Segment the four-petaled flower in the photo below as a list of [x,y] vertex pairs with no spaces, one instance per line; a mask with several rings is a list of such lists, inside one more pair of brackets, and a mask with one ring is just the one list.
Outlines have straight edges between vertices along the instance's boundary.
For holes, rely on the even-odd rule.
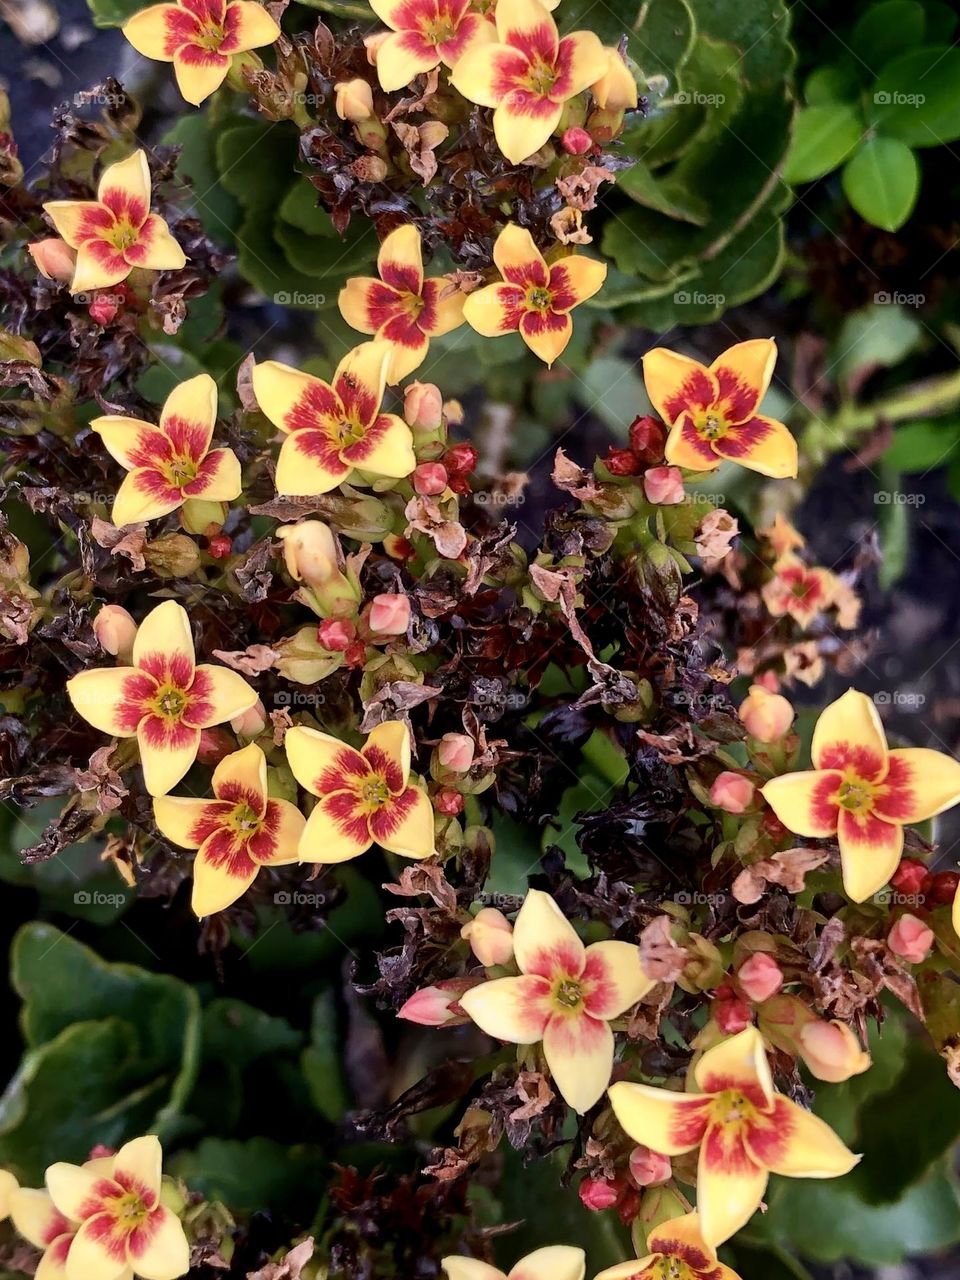
[[261,866],[280,866],[298,862],[298,843],[306,821],[295,805],[286,800],[268,798],[266,755],[255,742],[221,759],[212,776],[213,800],[168,796],[154,798],[154,813],[157,826],[165,836],[181,847],[198,850],[193,867],[192,909],[199,918],[226,908],[240,897],[253,882]]
[[814,730],[811,747],[812,770],[785,774],[766,783],[761,792],[785,828],[797,835],[825,838],[836,835],[839,845],[845,893],[855,902],[862,902],[887,883],[899,863],[903,846],[903,824],[920,823],[960,802],[960,762],[930,748],[889,749],[876,709],[869,696],[851,689],[823,711]]
[[468,295],[464,304],[464,318],[482,336],[494,337],[518,330],[529,349],[549,365],[563,352],[573,332],[571,309],[593,295],[602,287],[607,271],[606,264],[582,255],[565,256],[548,265],[536,247],[530,231],[511,223],[502,230],[494,245],[493,258],[503,282],[488,285]]
[[421,236],[415,225],[407,224],[397,228],[386,237],[379,250],[377,265],[380,278],[351,277],[339,295],[339,308],[346,322],[360,332],[376,335],[376,340],[388,343],[392,354],[388,377],[391,384],[406,377],[423,362],[429,347],[429,339],[448,333],[463,323],[464,294],[443,277],[424,278]]
[[582,1115],[597,1102],[610,1080],[614,1061],[614,1035],[609,1023],[638,1001],[654,984],[642,968],[638,946],[619,941],[604,941],[585,946],[548,893],[530,889],[517,916],[513,933],[514,953],[521,975],[494,979],[465,992],[459,1001],[476,1024],[493,1037],[523,1046],[543,1042],[543,1051],[555,1085],[567,1103]]
[[480,1260],[471,1257],[447,1256],[440,1261],[448,1280],[584,1280],[585,1270],[585,1254],[583,1250],[574,1246],[557,1245],[540,1248],[520,1259],[508,1273]]
[[808,627],[815,617],[833,603],[839,583],[837,577],[827,569],[807,566],[800,558],[788,552],[780,557],[773,567],[773,576],[761,589],[762,598],[770,614],[775,617],[790,616],[803,627]]
[[646,1245],[649,1252],[645,1257],[617,1264],[599,1273],[594,1280],[740,1280],[738,1274],[718,1261],[715,1249],[704,1240],[701,1232],[698,1214],[694,1212],[659,1224],[648,1234]]
[[468,50],[478,44],[492,43],[495,38],[493,26],[474,6],[471,0],[371,0],[371,8],[391,30],[377,47],[376,67],[381,87],[388,92],[409,85],[417,75],[434,70],[441,62],[451,69]]
[[772,339],[754,339],[734,345],[717,358],[709,368],[692,359],[662,348],[651,349],[642,359],[646,390],[654,407],[671,428],[664,454],[669,462],[693,471],[714,470],[725,458],[774,478],[792,477],[797,475],[798,455],[796,442],[783,423],[757,414],[758,407],[767,390],[776,358],[776,345]]
[[264,414],[288,436],[280,450],[276,473],[276,487],[280,494],[315,496],[331,491],[355,469],[378,477],[401,478],[410,474],[416,466],[411,429],[396,415],[380,412],[392,353],[386,342],[369,342],[354,348],[339,364],[331,384],[273,360],[254,366],[252,377],[255,396]]
[[139,626],[133,646],[133,665],[83,671],[67,681],[67,691],[78,713],[99,730],[118,737],[137,736],[147,792],[161,796],[182,779],[196,757],[203,729],[227,721],[254,706],[258,694],[239,674],[227,668],[197,663],[187,612],[176,601],[168,600],[154,608]]
[[180,1219],[160,1202],[162,1174],[162,1151],[158,1139],[151,1135],[128,1142],[110,1159],[93,1161],[83,1167],[59,1162],[46,1169],[46,1184],[55,1209],[69,1221],[80,1224],[66,1254],[65,1280],[127,1280],[133,1273],[147,1280],[175,1280],[189,1270],[189,1245]]
[[299,725],[287,731],[284,743],[289,766],[298,782],[318,799],[300,839],[299,858],[303,863],[340,863],[359,856],[375,842],[387,850],[409,858],[423,859],[435,852],[433,811],[428,796],[420,787],[410,782],[411,748],[409,731],[401,721],[385,721],[374,728],[360,751],[327,734]]
[[240,462],[230,448],[210,449],[217,411],[217,383],[206,373],[179,384],[170,394],[161,411],[159,427],[137,419],[116,415],[101,416],[90,423],[93,430],[99,433],[110,455],[130,472],[117,491],[111,518],[117,526],[158,518],[180,507],[186,500],[231,501],[241,494]]
[[771,1172],[793,1177],[827,1178],[844,1175],[859,1161],[824,1122],[774,1090],[762,1037],[752,1026],[708,1050],[692,1069],[698,1093],[684,1093],[638,1083],[618,1082],[609,1087],[609,1097],[618,1121],[630,1137],[667,1156],[682,1155],[700,1146],[697,1177],[697,1209],[703,1241],[714,1248],[741,1228],[760,1205]]
[[[67,1259],[79,1225],[69,1220],[57,1210],[48,1192],[44,1189],[18,1188],[10,1194],[9,1214],[15,1228],[21,1236],[43,1252],[36,1273],[40,1280],[61,1280],[65,1276]],[[102,1161],[102,1165],[108,1167],[113,1161]]]
[[262,5],[252,0],[177,0],[173,3],[156,4],[137,13],[122,27],[123,33],[137,52],[151,59],[173,63],[178,87],[186,102],[197,106],[219,87],[227,75],[234,55],[272,44],[280,34],[280,27]]
[[581,30],[560,38],[554,18],[539,0],[498,0],[495,15],[497,42],[475,46],[459,59],[450,76],[451,84],[469,100],[494,109],[493,124],[497,143],[504,156],[514,164],[522,161],[540,149],[560,123],[564,103],[600,79],[608,68],[608,54],[596,33]]
[[42,205],[63,241],[78,254],[70,292],[87,292],[115,285],[126,279],[134,267],[156,270],[176,270],[185,266],[186,256],[161,216],[150,212],[151,180],[145,153],[140,149],[126,159],[106,168],[99,183],[96,201],[51,201]]

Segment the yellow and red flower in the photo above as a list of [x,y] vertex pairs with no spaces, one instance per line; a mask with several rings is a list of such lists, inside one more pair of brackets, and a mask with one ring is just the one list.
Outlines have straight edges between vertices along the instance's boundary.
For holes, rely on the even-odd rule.
[[543,147],[560,122],[565,102],[602,78],[608,69],[608,54],[595,32],[579,31],[560,38],[554,18],[539,0],[498,0],[495,16],[497,42],[474,46],[458,60],[451,74],[451,84],[470,101],[494,109],[493,123],[496,140],[504,156],[514,164],[522,161]]
[[213,800],[168,796],[154,798],[154,813],[157,826],[166,837],[181,847],[198,850],[193,866],[192,908],[198,917],[207,916],[232,904],[251,886],[261,866],[284,866],[298,861],[298,844],[306,820],[290,801],[268,798],[266,755],[255,742],[221,759],[212,776]]
[[493,27],[469,0],[371,0],[371,8],[392,31],[377,46],[376,67],[381,86],[386,92],[408,86],[417,75],[431,71],[442,63],[451,69],[472,48],[479,44],[491,43],[495,38]]
[[548,893],[530,889],[516,919],[513,933],[514,955],[521,974],[487,981],[467,992],[459,999],[462,1007],[479,1027],[490,1035],[513,1044],[530,1045],[542,1042],[544,1055],[557,1089],[569,1105],[582,1115],[596,1103],[611,1079],[614,1059],[614,1035],[609,1023],[638,1001],[654,984],[642,968],[638,946],[619,941],[605,941],[585,946]]
[[384,721],[373,729],[360,751],[327,734],[299,725],[287,731],[284,743],[289,766],[298,782],[318,800],[300,837],[299,861],[324,864],[344,862],[360,855],[375,842],[388,851],[416,860],[431,856],[434,851],[433,809],[426,793],[410,781],[411,747],[408,727],[399,721]]
[[606,278],[607,265],[583,255],[568,255],[548,265],[536,246],[529,230],[509,223],[499,234],[493,250],[493,260],[503,279],[469,294],[464,302],[464,318],[482,336],[494,337],[518,331],[528,347],[550,366],[569,343],[573,328],[570,312],[574,307],[597,293]]
[[61,1162],[48,1167],[45,1180],[54,1209],[70,1223],[79,1224],[65,1252],[64,1280],[125,1280],[135,1274],[147,1280],[175,1280],[189,1271],[189,1245],[180,1219],[160,1201],[162,1174],[162,1151],[158,1139],[151,1135],[128,1142],[112,1158],[93,1161],[81,1167]]
[[762,1037],[752,1026],[706,1051],[692,1070],[698,1093],[682,1093],[638,1083],[618,1082],[609,1087],[609,1097],[618,1121],[630,1137],[665,1155],[676,1156],[700,1148],[697,1177],[697,1209],[702,1240],[714,1248],[741,1228],[760,1205],[771,1172],[793,1177],[830,1178],[848,1173],[859,1161],[824,1122],[774,1090]]
[[74,293],[106,288],[124,281],[135,267],[153,270],[176,270],[185,266],[186,256],[161,216],[150,212],[151,178],[144,150],[138,150],[126,159],[106,168],[100,180],[96,201],[50,201],[43,206],[63,241],[78,254],[70,290]]
[[154,608],[139,626],[133,646],[133,665],[83,671],[69,680],[66,689],[77,712],[97,729],[117,737],[137,737],[147,791],[153,796],[163,795],[183,777],[197,756],[202,729],[230,720],[256,704],[258,694],[239,674],[227,668],[197,663],[187,612],[176,601],[168,600]]
[[774,617],[790,616],[804,628],[808,627],[815,617],[834,602],[839,581],[835,575],[827,569],[809,566],[792,553],[785,553],[773,566],[773,577],[761,588],[761,595],[769,613]]
[[387,236],[380,247],[377,263],[380,278],[351,277],[339,295],[339,309],[346,322],[355,329],[389,345],[392,355],[388,376],[391,384],[401,381],[422,363],[428,352],[430,338],[448,333],[463,324],[464,294],[443,277],[424,278],[421,235],[412,223],[397,228]]
[[647,1247],[650,1252],[643,1258],[619,1263],[599,1273],[594,1280],[696,1280],[740,1280],[739,1276],[731,1269],[718,1261],[715,1249],[702,1238],[698,1214],[694,1212],[659,1224],[647,1236]]
[[384,342],[367,342],[350,351],[338,366],[332,384],[273,360],[255,365],[252,376],[255,396],[264,414],[288,436],[280,450],[276,474],[277,491],[282,494],[313,496],[329,492],[356,470],[380,477],[401,478],[410,474],[416,466],[411,429],[396,415],[380,412],[392,354],[390,345]]
[[36,1273],[40,1280],[64,1280],[68,1255],[79,1225],[69,1220],[57,1210],[48,1192],[42,1189],[18,1188],[11,1193],[9,1204],[9,1215],[17,1232],[32,1245],[43,1251]]
[[201,374],[178,385],[169,395],[161,412],[159,426],[120,415],[101,416],[90,423],[113,458],[129,471],[116,496],[112,511],[112,521],[119,526],[164,516],[190,499],[228,502],[238,497],[242,486],[239,460],[230,448],[210,449],[217,413],[217,386],[209,374]]
[[814,838],[838,837],[845,893],[855,902],[862,902],[885,885],[899,863],[903,846],[903,824],[921,823],[960,802],[960,762],[931,748],[888,749],[885,734],[871,698],[852,688],[823,711],[814,730],[811,747],[812,770],[790,773],[768,781],[761,792],[782,824],[794,834]]
[[693,471],[711,471],[726,459],[775,478],[793,477],[797,474],[798,454],[795,440],[784,424],[756,413],[770,382],[776,358],[776,343],[771,339],[754,339],[734,345],[717,358],[709,368],[692,359],[663,348],[654,348],[643,357],[644,380],[652,405],[670,427],[665,453],[668,462]]
[[281,33],[279,25],[262,5],[252,0],[177,0],[173,3],[156,4],[133,15],[122,29],[127,39],[138,52],[150,59],[173,63],[178,87],[185,100],[197,106],[219,87],[227,75],[234,55],[272,44]]
[[447,1256],[440,1261],[448,1280],[583,1280],[585,1273],[585,1254],[583,1250],[574,1246],[556,1245],[538,1249],[520,1259],[508,1273],[480,1260],[471,1257]]

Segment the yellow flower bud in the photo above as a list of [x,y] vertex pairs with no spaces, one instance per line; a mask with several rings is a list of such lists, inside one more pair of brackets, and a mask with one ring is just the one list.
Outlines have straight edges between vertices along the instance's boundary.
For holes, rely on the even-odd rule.
[[357,123],[368,119],[373,113],[373,98],[370,83],[360,78],[335,84],[336,95],[335,110],[340,119]]
[[603,110],[617,111],[638,107],[638,91],[635,78],[618,50],[614,48],[607,48],[607,69],[600,79],[591,86],[591,92],[596,103]]

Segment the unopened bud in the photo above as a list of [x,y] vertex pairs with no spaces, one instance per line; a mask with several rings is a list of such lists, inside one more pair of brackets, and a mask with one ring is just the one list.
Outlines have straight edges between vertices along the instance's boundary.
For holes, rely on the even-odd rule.
[[630,1173],[637,1185],[643,1187],[660,1185],[668,1181],[672,1175],[671,1161],[668,1157],[641,1145],[634,1148],[629,1157],[629,1165]]
[[594,146],[594,140],[585,128],[577,126],[566,129],[561,138],[561,145],[568,154],[575,155],[584,155]]
[[461,937],[468,941],[475,956],[486,967],[505,965],[512,959],[514,953],[513,942],[513,926],[503,913],[493,907],[483,907],[476,916],[461,929]]
[[709,792],[711,804],[731,814],[741,814],[752,804],[755,789],[753,783],[743,775],[729,771],[722,771],[714,781]]
[[98,293],[90,303],[88,307],[88,313],[95,323],[102,327],[108,325],[115,317],[119,309],[119,295],[104,291]]
[[605,1179],[585,1178],[581,1182],[579,1188],[579,1194],[582,1204],[588,1209],[595,1212],[603,1211],[614,1207],[620,1199],[620,1190],[611,1182]]
[[380,183],[386,177],[388,170],[388,165],[380,156],[366,155],[358,158],[348,166],[350,173],[359,181],[365,183]]
[[253,740],[265,731],[267,723],[266,711],[262,702],[259,698],[254,705],[230,720],[230,725],[233,730],[241,739]]
[[638,89],[636,80],[617,48],[606,48],[607,68],[603,76],[591,86],[591,94],[600,110],[621,111],[638,107]]
[[646,463],[659,462],[663,457],[666,440],[666,432],[659,419],[651,415],[642,415],[634,419],[629,429],[629,443],[632,450]]
[[438,746],[438,758],[441,765],[452,772],[464,772],[469,769],[473,761],[475,750],[474,740],[466,734],[452,733],[443,735]]
[[382,593],[373,598],[367,621],[372,632],[383,635],[401,635],[406,633],[409,624],[411,613],[410,599],[407,595],[396,593]]
[[200,763],[208,766],[215,765],[236,750],[236,744],[232,736],[224,728],[217,726],[201,730],[197,755],[197,759]]
[[200,567],[200,553],[196,542],[185,534],[169,533],[147,543],[143,552],[147,567],[157,576],[163,578],[188,577]]
[[336,97],[335,102],[336,113],[340,119],[356,123],[368,119],[373,113],[373,98],[371,86],[366,80],[358,78],[335,84]]
[[464,808],[464,799],[461,793],[451,788],[445,788],[440,790],[434,798],[433,804],[436,811],[446,817],[454,817],[460,814]]
[[56,236],[26,245],[27,250],[41,274],[46,278],[62,282],[72,281],[76,264],[77,252]]
[[415,992],[398,1010],[398,1017],[422,1025],[437,1027],[459,1025],[470,1022],[469,1018],[458,1003],[460,997],[477,983],[476,978],[457,978],[443,980]]
[[317,633],[319,643],[326,649],[332,652],[345,652],[356,639],[356,628],[352,620],[341,618],[328,618],[320,622]]
[[93,621],[93,629],[100,647],[107,653],[117,657],[126,665],[131,661],[133,645],[138,629],[137,624],[130,613],[123,607],[108,603],[100,609]]
[[794,717],[793,707],[783,695],[770,692],[758,683],[750,686],[747,697],[741,704],[738,711],[739,717],[750,735],[758,741],[767,744],[776,742],[788,732]]
[[645,473],[643,479],[644,494],[648,501],[657,505],[675,505],[683,502],[685,496],[682,474],[678,467],[664,466],[649,469]]
[[441,463],[433,462],[425,462],[418,465],[413,473],[412,479],[414,488],[417,493],[424,496],[436,496],[444,492],[448,483],[448,476],[445,468]]
[[442,394],[437,386],[429,383],[413,382],[404,389],[404,401],[403,416],[409,427],[433,430],[440,425],[443,412]]
[[775,994],[783,984],[783,973],[775,959],[765,952],[756,952],[747,959],[737,972],[737,984],[742,995],[754,1003],[761,1003]]
[[738,998],[734,998],[715,1001],[712,1008],[712,1014],[717,1024],[725,1035],[734,1035],[746,1029],[751,1023],[751,1013],[748,1005],[742,1000]]
[[871,1055],[863,1050],[857,1037],[847,1025],[838,1020],[827,1022],[818,1019],[808,1022],[799,1032],[799,1051],[807,1067],[817,1079],[832,1083],[839,1083],[866,1071],[871,1064]]
[[919,964],[927,958],[934,942],[934,933],[920,920],[911,914],[904,914],[897,919],[887,935],[887,945],[896,956],[908,963]]
[[447,450],[443,458],[443,462],[449,473],[454,472],[464,474],[472,473],[476,466],[480,455],[474,446],[467,444],[458,444]]

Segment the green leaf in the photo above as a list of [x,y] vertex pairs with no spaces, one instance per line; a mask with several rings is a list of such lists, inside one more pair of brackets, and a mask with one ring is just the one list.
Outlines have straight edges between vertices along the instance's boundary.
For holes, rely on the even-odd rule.
[[211,126],[211,109],[182,115],[164,136],[164,143],[181,147],[182,151],[177,167],[177,177],[189,180],[194,205],[205,232],[221,244],[231,244],[241,219],[239,202],[221,184],[216,164],[215,148],[216,134]]
[[956,91],[960,78],[960,49],[933,45],[902,54],[884,68],[875,82],[868,108],[868,117],[884,137],[921,148],[941,145],[960,139],[960,94]]
[[695,23],[691,5],[685,0],[609,0],[600,7],[589,0],[567,0],[557,14],[563,32],[585,28],[595,32],[608,45],[616,45],[624,34],[628,37],[627,53],[646,77],[656,74],[674,76],[687,57],[695,35]]
[[924,38],[926,26],[926,16],[923,5],[916,0],[883,0],[866,9],[855,25],[849,43],[861,60],[876,73],[892,58],[906,50],[921,44]]
[[896,493],[898,488],[897,477],[893,476],[890,481],[891,488],[881,491],[875,497],[885,496],[887,501],[878,505],[879,517],[879,537],[882,559],[878,573],[879,582],[883,590],[889,590],[903,575],[906,569],[909,555],[910,535],[910,508],[904,503],[890,500],[890,495]]
[[328,1170],[327,1158],[318,1148],[280,1143],[264,1137],[256,1137],[245,1142],[208,1137],[193,1151],[180,1153],[170,1163],[170,1171],[185,1180],[190,1188],[203,1194],[206,1198],[222,1201],[234,1211],[247,1212],[282,1210],[286,1215],[295,1216],[295,1203],[313,1199],[311,1214],[316,1208],[316,1188]]
[[359,0],[298,0],[306,7],[329,13],[341,18],[354,20],[358,19],[369,22],[370,18],[370,11],[368,6]]
[[662,213],[671,218],[702,226],[709,220],[709,207],[703,199],[668,179],[660,181],[642,160],[637,160],[618,178],[617,189],[639,204]]
[[144,7],[142,0],[87,0],[95,26],[102,28],[121,26],[131,17]]
[[862,381],[863,377],[876,369],[891,367],[901,362],[917,348],[924,334],[920,323],[901,306],[885,303],[877,303],[848,315],[834,345],[833,354],[839,382],[843,386],[855,385]]
[[884,462],[896,471],[908,474],[915,474],[952,463],[960,454],[960,418],[924,420],[900,426],[895,430],[892,443],[884,453]]
[[843,190],[854,209],[869,222],[887,231],[897,231],[910,215],[917,199],[920,175],[918,162],[906,143],[895,138],[878,136],[868,140],[845,165],[842,178]]
[[342,1070],[336,1012],[332,991],[326,990],[314,999],[311,1020],[310,1044],[301,1054],[301,1067],[307,1083],[313,1105],[332,1123],[338,1123],[343,1117],[349,1105],[349,1094]]
[[818,106],[836,102],[854,102],[859,92],[859,82],[856,74],[849,64],[819,66],[809,76],[804,84],[804,99],[809,106]]
[[784,167],[784,180],[796,184],[811,181],[830,172],[841,164],[861,141],[864,126],[858,108],[840,102],[827,105],[806,107],[799,112],[795,120],[793,139]]
[[212,1001],[203,1011],[203,1052],[205,1060],[216,1059],[234,1066],[243,1071],[253,1062],[265,1056],[293,1052],[300,1048],[304,1037],[286,1019],[270,1015],[237,999],[220,998]]
[[585,399],[590,409],[625,443],[627,429],[635,416],[652,411],[637,363],[615,356],[600,356],[587,366],[581,378]]

